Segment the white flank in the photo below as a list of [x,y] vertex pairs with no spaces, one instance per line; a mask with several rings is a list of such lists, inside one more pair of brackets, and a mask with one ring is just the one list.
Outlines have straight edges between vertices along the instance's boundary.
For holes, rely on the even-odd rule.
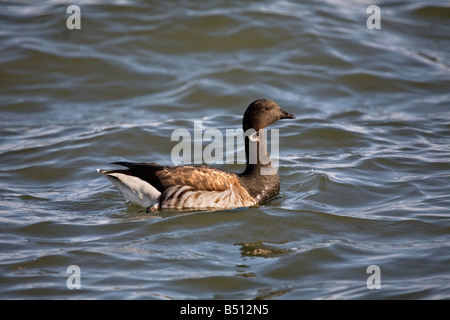
[[161,195],[161,193],[149,183],[137,177],[121,173],[109,173],[105,170],[96,170],[101,173],[119,189],[126,199],[127,199],[131,202],[139,205],[146,208],[158,203]]

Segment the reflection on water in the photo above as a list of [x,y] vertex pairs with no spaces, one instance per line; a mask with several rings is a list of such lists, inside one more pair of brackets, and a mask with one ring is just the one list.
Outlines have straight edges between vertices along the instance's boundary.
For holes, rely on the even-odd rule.
[[[241,243],[235,244],[241,246],[241,252],[242,256],[247,256],[252,257],[254,256],[266,258],[275,258],[283,255],[291,251],[291,249],[287,249],[272,247],[277,244],[267,244],[260,241],[253,243]],[[280,245],[285,243],[279,243]]]
[[[67,30],[66,1],[42,1],[0,2],[0,163],[0,298],[186,299],[374,299],[449,298],[450,231],[448,182],[450,177],[449,122],[450,53],[448,49],[450,7],[442,1],[402,1],[377,3],[381,10],[380,30],[366,28],[368,1],[199,1],[188,3],[157,1],[146,3],[127,1],[77,1],[81,11],[81,30]],[[94,170],[115,161],[171,163],[172,133],[179,128],[191,129],[197,120],[210,129],[240,128],[244,109],[256,98],[270,98],[297,116],[296,120],[274,124],[280,135],[279,152],[280,195],[262,207],[231,210],[145,213],[144,209],[130,204]],[[381,290],[369,290],[366,285],[368,265],[378,265],[381,271]],[[81,290],[68,290],[66,269],[71,265],[80,266]],[[241,163],[216,166],[241,172]]]

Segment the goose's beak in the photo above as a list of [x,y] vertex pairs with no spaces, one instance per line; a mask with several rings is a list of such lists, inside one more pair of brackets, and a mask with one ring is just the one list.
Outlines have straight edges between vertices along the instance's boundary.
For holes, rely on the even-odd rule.
[[280,119],[295,119],[295,116],[292,114],[285,111],[281,109],[280,108],[281,113],[280,114]]

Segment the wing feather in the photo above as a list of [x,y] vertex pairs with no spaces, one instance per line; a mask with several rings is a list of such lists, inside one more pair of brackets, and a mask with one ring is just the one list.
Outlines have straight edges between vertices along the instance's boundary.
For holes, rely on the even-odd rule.
[[185,186],[189,186],[193,188],[193,190],[216,191],[224,191],[229,189],[233,185],[237,185],[239,182],[236,174],[218,169],[202,166],[198,167],[192,166],[181,166],[177,167],[167,167],[156,172],[156,174],[164,188],[168,188],[176,185]]

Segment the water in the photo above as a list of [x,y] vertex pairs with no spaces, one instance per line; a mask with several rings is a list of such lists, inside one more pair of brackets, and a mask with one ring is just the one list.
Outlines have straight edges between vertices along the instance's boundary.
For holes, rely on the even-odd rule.
[[[0,6],[0,231],[0,297],[5,299],[188,299],[450,299],[450,190],[450,99],[449,4],[445,1],[384,1],[375,3],[381,8],[381,30],[366,28],[368,1],[151,1],[73,1],[81,8],[81,30],[68,30],[66,26],[68,1],[1,1]],[[240,129],[243,111],[254,98],[271,98],[298,118],[273,125],[280,131],[280,195],[265,206],[224,211],[164,212],[146,214],[144,209],[127,203],[114,187],[94,170],[114,161],[143,161],[171,164],[170,152],[176,143],[169,138],[177,127],[192,130],[194,121],[202,120],[203,128]],[[66,284],[70,264],[80,266],[81,289],[69,290]],[[380,267],[379,289],[368,289],[369,265]],[[239,171],[242,164],[216,166]]]

